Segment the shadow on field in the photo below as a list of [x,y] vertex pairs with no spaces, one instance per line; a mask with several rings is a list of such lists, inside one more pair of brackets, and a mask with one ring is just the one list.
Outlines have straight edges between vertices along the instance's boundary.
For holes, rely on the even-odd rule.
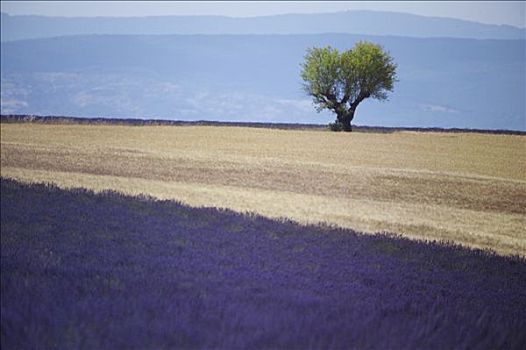
[[1,345],[3,349],[46,348],[226,348],[295,348],[522,348],[526,347],[526,260],[516,257],[500,257],[484,251],[415,241],[383,235],[367,236],[348,230],[319,226],[306,226],[223,210],[190,208],[175,202],[129,197],[115,193],[95,194],[85,190],[62,190],[48,185],[24,185],[11,180],[1,179]]

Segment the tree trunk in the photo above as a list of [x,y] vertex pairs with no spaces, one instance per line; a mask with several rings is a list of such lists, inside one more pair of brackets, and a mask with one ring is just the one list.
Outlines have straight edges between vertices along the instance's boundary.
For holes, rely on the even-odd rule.
[[354,110],[351,110],[344,114],[342,114],[337,116],[337,120],[341,123],[343,127],[343,131],[347,132],[351,132],[352,131],[352,127],[351,122],[354,117]]

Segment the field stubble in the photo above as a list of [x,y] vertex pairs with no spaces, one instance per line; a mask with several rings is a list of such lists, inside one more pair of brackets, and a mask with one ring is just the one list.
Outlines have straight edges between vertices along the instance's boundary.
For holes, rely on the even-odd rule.
[[23,123],[1,125],[1,176],[29,182],[52,182],[62,187],[83,187],[95,190],[113,189],[128,194],[144,193],[163,199],[176,199],[194,206],[226,207],[238,211],[251,211],[270,217],[287,217],[302,223],[325,222],[366,232],[388,231],[419,239],[452,241],[478,248],[491,248],[501,254],[526,255],[526,136],[502,135],[399,132],[389,134],[365,133],[344,134],[302,130],[274,130],[236,127],[186,126],[47,125]]

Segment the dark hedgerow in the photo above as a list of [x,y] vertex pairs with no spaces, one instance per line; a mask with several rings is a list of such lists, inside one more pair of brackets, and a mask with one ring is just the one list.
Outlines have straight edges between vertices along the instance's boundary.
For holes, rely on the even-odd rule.
[[[142,119],[101,117],[97,118],[62,116],[13,115],[0,115],[0,123],[27,123],[50,124],[102,125],[119,125],[142,126],[146,125],[183,126],[214,126],[247,127],[289,130],[298,130],[302,129],[313,130],[322,130],[327,126],[319,124],[279,123],[257,122],[245,122],[209,121],[205,120],[195,121],[169,120]],[[466,129],[459,128],[415,127],[391,127],[375,126],[353,125],[353,130],[362,132],[381,133],[392,133],[402,131],[453,133],[475,133],[490,134],[513,135],[526,135],[526,131],[508,130]]]
[[457,246],[418,242],[386,235],[366,236],[347,230],[321,226],[304,226],[286,221],[275,221],[254,215],[242,215],[226,210],[190,208],[174,202],[128,197],[115,193],[94,194],[85,190],[65,190],[43,185],[25,185],[4,178],[1,183],[1,349],[47,349],[51,348],[116,349],[210,348],[237,349],[281,348],[285,349],[402,348],[448,349],[453,348],[524,349],[526,345],[526,260],[518,257],[503,257],[479,250],[471,250]]
[[338,132],[343,131],[343,124],[338,121],[336,121],[328,124],[328,128],[331,132],[332,131]]

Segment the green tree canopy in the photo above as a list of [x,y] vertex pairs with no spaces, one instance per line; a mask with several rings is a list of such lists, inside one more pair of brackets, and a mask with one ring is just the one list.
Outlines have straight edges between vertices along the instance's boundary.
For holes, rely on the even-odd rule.
[[336,121],[342,124],[344,131],[351,131],[351,125],[357,106],[366,98],[381,100],[387,100],[387,93],[393,90],[393,84],[397,81],[396,74],[397,65],[393,61],[392,57],[378,45],[369,42],[361,41],[356,44],[354,48],[340,53],[338,50],[329,46],[324,48],[312,48],[308,50],[302,68],[301,76],[304,81],[304,88],[307,93],[312,96],[318,112],[324,109],[330,110],[336,114]]

